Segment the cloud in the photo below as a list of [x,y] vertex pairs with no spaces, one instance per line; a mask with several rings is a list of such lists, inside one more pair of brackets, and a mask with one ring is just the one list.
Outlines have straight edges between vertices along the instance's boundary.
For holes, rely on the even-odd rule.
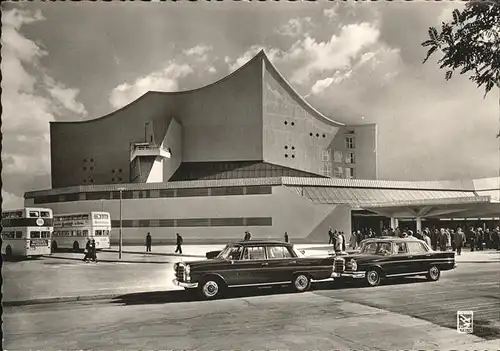
[[210,46],[204,45],[198,45],[196,46],[191,48],[183,51],[184,54],[189,57],[194,57],[198,60],[201,61],[205,61],[209,58],[207,54],[214,49]]
[[305,17],[301,18],[291,18],[288,22],[277,29],[276,32],[281,35],[294,37],[306,34],[308,28],[314,27],[313,25],[311,17]]
[[312,94],[318,94],[322,92],[327,88],[333,83],[334,79],[333,77],[330,77],[316,81],[316,83],[311,87]]
[[1,67],[3,78],[1,83],[3,92],[1,97],[3,110],[2,119],[3,148],[2,153],[3,169],[2,176],[4,181],[3,186],[7,194],[11,194],[18,197],[23,195],[24,191],[35,188],[48,187],[47,179],[50,172],[50,155],[49,122],[54,121],[61,116],[72,115],[81,117],[87,114],[83,105],[77,101],[78,89],[66,88],[64,84],[56,80],[46,73],[40,62],[42,58],[50,54],[38,44],[24,36],[21,31],[22,26],[44,20],[43,14],[39,11],[22,10],[15,8],[4,12],[2,18],[2,60]]
[[16,209],[24,207],[24,198],[8,192],[3,189],[2,190],[2,209],[5,210],[12,209]]
[[215,67],[213,66],[209,66],[207,70],[209,73],[215,73],[217,72]]
[[113,108],[120,108],[135,100],[148,91],[174,91],[178,89],[179,79],[185,77],[194,72],[193,68],[187,64],[178,64],[171,60],[164,69],[160,70],[139,78],[132,84],[124,83],[113,89],[110,95],[109,101]]

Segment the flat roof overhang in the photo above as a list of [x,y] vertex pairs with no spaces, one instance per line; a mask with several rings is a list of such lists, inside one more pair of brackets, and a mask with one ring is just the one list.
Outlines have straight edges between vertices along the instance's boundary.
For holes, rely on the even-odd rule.
[[490,196],[476,196],[472,197],[465,197],[401,201],[381,203],[368,203],[360,204],[359,207],[386,217],[395,218],[448,218],[452,217],[457,218],[500,217],[500,202],[492,202]]

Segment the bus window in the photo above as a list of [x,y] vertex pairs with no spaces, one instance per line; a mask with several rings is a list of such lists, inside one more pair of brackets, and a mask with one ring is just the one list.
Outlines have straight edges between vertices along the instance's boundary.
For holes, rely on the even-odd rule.
[[30,237],[33,238],[40,238],[40,232],[38,231],[31,231],[30,233]]
[[109,236],[109,232],[111,231],[108,230],[104,230],[105,234],[104,232],[104,235]]
[[16,238],[18,239],[22,238],[22,231],[16,231]]
[[88,236],[88,230],[83,230],[83,234],[84,236]]
[[42,231],[41,233],[41,237],[44,238],[49,238],[50,236],[50,232],[48,231]]
[[95,233],[96,236],[101,236],[102,235],[102,231],[100,230],[96,230]]
[[101,219],[101,215],[99,214],[94,214],[94,219]]
[[83,214],[82,219],[87,220],[89,219],[89,215],[84,215]]
[[6,239],[13,239],[14,237],[14,232],[3,232],[2,235],[3,238]]
[[18,218],[22,218],[23,216],[23,212],[19,211],[17,212],[16,212],[14,217]]
[[40,216],[38,211],[29,211],[29,217],[38,217]]
[[77,231],[77,236],[82,236],[82,231],[80,230]]
[[41,211],[40,214],[42,218],[46,218],[50,217],[50,212],[46,211]]

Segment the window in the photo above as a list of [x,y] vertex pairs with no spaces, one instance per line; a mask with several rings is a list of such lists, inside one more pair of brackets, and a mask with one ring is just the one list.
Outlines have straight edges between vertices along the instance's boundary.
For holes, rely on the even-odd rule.
[[295,155],[290,156],[293,158],[295,158]]
[[394,253],[399,254],[406,254],[407,250],[407,246],[405,242],[397,242],[399,243],[395,243],[394,250],[395,250]]
[[22,238],[22,231],[16,231],[15,234],[16,234],[16,238],[18,239]]
[[343,155],[341,151],[334,151],[333,156],[334,154],[334,162],[337,163],[342,163],[342,157]]
[[38,231],[31,231],[30,233],[30,237],[33,238],[40,238],[41,233]]
[[255,247],[249,247],[245,248],[243,255],[243,260],[261,260],[265,259],[265,256],[264,247],[257,246]]
[[284,121],[284,124],[287,125],[289,123],[286,121]]
[[421,243],[417,242],[409,242],[408,244],[408,248],[409,252],[415,254],[419,254],[428,252],[427,248]]
[[351,152],[347,153],[345,162],[348,164],[354,164],[355,162],[355,154]]
[[273,246],[271,247],[267,247],[267,252],[269,260],[270,259],[280,259],[291,258],[292,256],[290,252],[287,247],[283,246]]
[[50,238],[50,232],[48,231],[42,231],[41,234],[41,238]]
[[291,122],[291,125],[294,126],[296,124],[293,122]]
[[343,171],[342,167],[335,167],[334,174],[335,177],[338,178],[342,178],[343,176]]
[[40,213],[42,218],[46,218],[50,217],[50,212],[46,211],[41,211],[41,213]]
[[29,213],[29,217],[39,217],[39,212],[37,211],[30,211]]
[[319,137],[319,133],[316,133],[316,137]]
[[229,251],[227,257],[230,260],[240,260],[243,249],[241,246],[234,246],[236,247],[232,247]]
[[330,163],[324,163],[323,166],[323,175],[328,176],[326,177],[331,177],[332,175],[332,164]]
[[346,168],[345,171],[346,172],[345,177],[351,179],[355,178],[355,172],[354,168]]
[[289,157],[288,156],[288,154],[285,154],[285,158]]
[[349,149],[354,149],[355,147],[355,138],[353,137],[346,137],[346,148]]
[[329,161],[330,161],[330,150],[323,150],[322,153],[322,160],[326,162]]

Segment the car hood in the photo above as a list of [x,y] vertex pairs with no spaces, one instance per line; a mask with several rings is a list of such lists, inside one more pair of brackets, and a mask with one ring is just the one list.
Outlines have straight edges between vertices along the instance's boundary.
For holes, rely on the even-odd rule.
[[230,261],[218,259],[203,259],[205,260],[189,261],[184,261],[183,263],[190,266],[191,270],[196,269],[198,268],[203,269],[206,267],[211,267],[230,264]]
[[353,254],[345,256],[340,256],[340,257],[345,259],[346,261],[350,259],[355,259],[358,264],[361,264],[367,262],[374,262],[381,261],[386,259],[386,256],[375,255],[371,254],[367,254],[357,253],[358,254]]

